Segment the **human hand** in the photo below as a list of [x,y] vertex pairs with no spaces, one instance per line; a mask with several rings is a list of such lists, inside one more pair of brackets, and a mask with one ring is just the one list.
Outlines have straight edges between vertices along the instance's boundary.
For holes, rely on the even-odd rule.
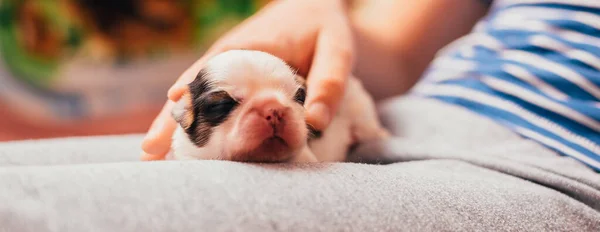
[[298,74],[307,77],[306,118],[307,122],[317,129],[322,130],[326,128],[336,112],[344,92],[345,84],[352,68],[354,51],[352,36],[348,19],[346,0],[288,0],[271,2],[259,12],[236,27],[222,37],[196,62],[182,74],[168,92],[169,99],[151,126],[143,142],[142,148],[144,152],[141,160],[163,160],[170,149],[172,136],[177,125],[170,112],[175,102],[179,100],[190,82],[194,79],[206,60],[217,54],[228,50],[239,49],[259,50],[270,53],[284,60],[298,70]]

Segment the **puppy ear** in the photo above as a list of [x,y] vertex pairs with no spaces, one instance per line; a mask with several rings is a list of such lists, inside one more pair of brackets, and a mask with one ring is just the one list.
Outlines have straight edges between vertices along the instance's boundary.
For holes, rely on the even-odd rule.
[[192,106],[192,100],[191,95],[189,89],[186,89],[186,92],[182,95],[181,99],[177,102],[172,110],[172,115],[175,120],[180,124],[182,128],[187,130],[191,125],[194,119],[194,114]]

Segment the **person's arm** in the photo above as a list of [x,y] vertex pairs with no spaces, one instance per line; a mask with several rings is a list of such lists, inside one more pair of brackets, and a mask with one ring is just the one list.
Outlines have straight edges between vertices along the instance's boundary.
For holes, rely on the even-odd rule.
[[483,0],[381,0],[375,1],[355,0],[352,18],[357,49],[355,74],[365,81],[365,86],[374,94],[376,98],[381,98],[401,94],[410,88],[420,77],[439,49],[461,36],[469,32],[474,25],[487,11],[489,1]]

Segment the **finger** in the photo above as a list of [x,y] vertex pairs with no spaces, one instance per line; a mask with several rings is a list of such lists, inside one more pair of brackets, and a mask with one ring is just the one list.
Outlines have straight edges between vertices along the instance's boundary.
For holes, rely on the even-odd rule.
[[153,159],[162,159],[166,156],[170,149],[171,145],[171,137],[172,137],[177,125],[176,121],[172,118],[171,114],[171,110],[174,104],[172,101],[168,101],[152,124],[146,136],[143,141],[142,146],[142,150],[145,152],[145,156],[149,156]]
[[353,48],[349,29],[344,29],[338,26],[325,29],[319,34],[312,66],[307,79],[307,122],[318,130],[324,130],[328,125],[336,112],[344,93],[346,82],[351,72],[353,59]]

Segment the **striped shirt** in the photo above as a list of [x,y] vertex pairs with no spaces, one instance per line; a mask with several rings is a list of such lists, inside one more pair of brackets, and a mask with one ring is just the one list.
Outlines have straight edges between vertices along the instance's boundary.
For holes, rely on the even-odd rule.
[[490,118],[506,126],[522,136],[540,143],[563,155],[572,157],[586,164],[596,171],[600,171],[600,0],[497,0],[492,3],[489,14],[477,24],[471,33],[450,45],[439,54],[426,72],[424,78],[413,90],[413,94],[434,98],[448,103],[458,105]]

